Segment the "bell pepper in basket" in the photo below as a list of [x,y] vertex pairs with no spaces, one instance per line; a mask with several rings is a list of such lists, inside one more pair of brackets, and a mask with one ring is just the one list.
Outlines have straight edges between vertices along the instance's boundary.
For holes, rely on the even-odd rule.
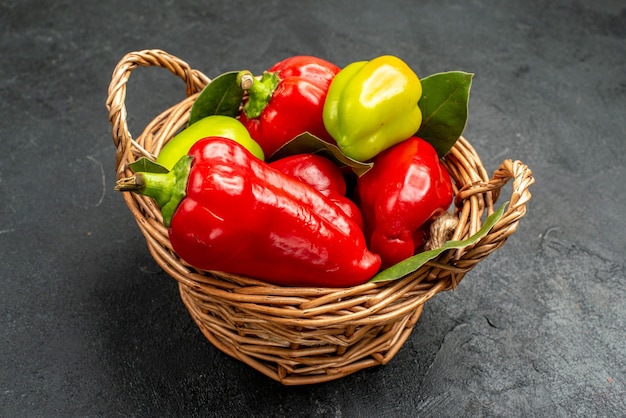
[[231,139],[241,144],[259,159],[264,160],[265,156],[260,146],[251,137],[244,125],[238,120],[229,116],[219,115],[211,115],[203,118],[184,129],[170,140],[162,149],[157,158],[156,163],[170,170],[181,157],[186,154],[194,143],[203,138],[211,136],[218,136]]
[[346,196],[347,187],[343,173],[339,167],[329,159],[317,154],[296,154],[268,163],[273,167],[284,173],[289,175],[311,186],[320,192],[338,206],[351,218],[356,221],[359,226],[363,229],[363,221],[361,213],[356,204]]
[[383,268],[388,267],[411,256],[423,246],[424,227],[432,220],[446,211],[452,202],[454,191],[449,173],[440,161],[435,149],[426,141],[417,137],[412,137],[375,156],[373,167],[357,180],[357,190],[359,203],[365,222],[365,231],[370,250],[381,256]]
[[308,132],[324,140],[332,141],[331,137],[325,129],[322,114],[329,85],[340,69],[335,65],[325,60],[310,56],[294,56],[277,63],[262,74],[261,79],[257,79],[248,71],[239,72],[238,78],[241,82],[242,87],[247,93],[239,118],[249,131],[253,139],[259,143],[268,158],[280,147],[302,133]]
[[363,233],[357,224],[337,206],[315,189],[261,161],[236,142],[225,138],[212,137],[200,140],[190,150],[188,155],[180,159],[169,173],[137,173],[131,177],[118,180],[115,190],[132,191],[154,197],[161,208],[173,249],[185,261],[198,269],[214,270],[255,277],[278,285],[297,286],[346,287],[366,282],[379,270],[381,258],[367,250]]
[[421,83],[418,77],[406,63],[397,57],[386,55],[367,61],[356,62],[347,66],[336,75],[329,88],[323,111],[323,119],[326,128],[344,154],[358,161],[368,161],[380,152],[414,135],[421,126],[422,116],[418,103],[422,93]]

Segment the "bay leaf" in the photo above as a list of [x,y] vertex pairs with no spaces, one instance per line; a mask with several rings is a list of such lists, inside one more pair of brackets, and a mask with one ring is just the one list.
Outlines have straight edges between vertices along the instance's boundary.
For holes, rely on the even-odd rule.
[[365,163],[352,159],[347,156],[336,145],[331,144],[308,132],[299,135],[285,144],[271,155],[268,161],[274,161],[292,155],[307,153],[312,154],[321,154],[335,162],[337,165],[350,167],[357,176],[361,176],[373,166],[373,163]]
[[467,122],[469,96],[473,74],[459,71],[451,71],[434,74],[421,79],[422,89],[422,95],[418,103],[422,113],[422,124],[416,135],[432,144],[440,157],[444,156],[454,145],[463,132]]
[[192,106],[189,117],[188,126],[207,116],[216,115],[222,115],[232,117],[238,116],[240,106],[244,96],[244,92],[237,81],[237,77],[238,71],[230,71],[222,74],[214,78],[200,93]]
[[165,167],[145,157],[142,157],[136,161],[129,164],[129,166],[133,172],[137,173],[138,172],[163,173],[167,173],[169,170]]

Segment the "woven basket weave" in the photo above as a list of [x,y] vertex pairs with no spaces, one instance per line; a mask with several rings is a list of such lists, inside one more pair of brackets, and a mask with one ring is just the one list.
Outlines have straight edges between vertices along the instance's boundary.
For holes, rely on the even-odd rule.
[[[186,264],[172,249],[159,209],[152,199],[132,193],[123,193],[124,198],[146,240],[149,251],[159,265],[178,282],[182,300],[201,331],[215,347],[285,385],[312,384],[336,379],[368,367],[385,364],[391,360],[409,336],[421,313],[424,303],[439,292],[454,288],[469,270],[502,245],[517,228],[531,196],[527,188],[535,181],[528,167],[519,161],[505,160],[490,178],[469,141],[462,137],[443,161],[452,176],[456,192],[454,216],[459,220],[451,239],[465,239],[479,230],[485,216],[494,211],[494,205],[505,183],[512,179],[512,190],[506,212],[485,237],[472,246],[457,250],[449,250],[408,276],[392,282],[368,283],[348,289],[279,287],[258,280],[220,272],[199,271]],[[159,50],[145,50],[126,54],[114,69],[106,103],[116,150],[116,174],[118,179],[131,175],[128,165],[142,157],[155,158],[166,142],[185,126],[194,100],[210,79],[178,58]],[[125,104],[127,80],[137,66],[166,68],[185,82],[187,97],[152,120],[139,137],[133,138],[129,132]]]

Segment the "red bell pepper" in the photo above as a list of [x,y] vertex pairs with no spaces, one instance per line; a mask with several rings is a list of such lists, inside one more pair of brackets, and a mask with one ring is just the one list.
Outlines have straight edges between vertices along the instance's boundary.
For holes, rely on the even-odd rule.
[[357,190],[359,205],[364,218],[366,235],[370,250],[382,257],[383,269],[411,256],[424,245],[425,227],[429,222],[447,210],[452,201],[454,193],[450,176],[441,162],[434,148],[429,143],[418,137],[412,137],[378,154],[373,161],[373,167],[357,180]]
[[323,108],[330,83],[341,68],[325,60],[310,56],[293,56],[277,63],[263,73],[260,79],[250,77],[250,73],[246,71],[240,73],[240,80],[243,74],[248,74],[249,85],[243,82],[242,87],[248,93],[239,116],[240,120],[249,131],[251,136],[262,148],[268,158],[281,146],[302,133],[308,132],[324,140],[334,143],[332,138],[325,129],[323,119]]
[[198,269],[221,271],[255,277],[274,284],[294,286],[346,287],[364,283],[379,270],[381,259],[367,249],[363,233],[357,224],[320,192],[260,160],[235,141],[211,136],[197,142],[169,173],[137,173],[132,177],[119,180],[116,189],[123,191],[133,191],[154,197],[161,208],[173,249],[184,260]]
[[363,229],[363,220],[359,209],[355,203],[346,196],[347,187],[343,173],[339,167],[329,159],[317,154],[296,154],[273,161],[269,164],[280,171],[293,177],[311,186],[320,192],[338,206],[351,218],[356,221],[359,226]]

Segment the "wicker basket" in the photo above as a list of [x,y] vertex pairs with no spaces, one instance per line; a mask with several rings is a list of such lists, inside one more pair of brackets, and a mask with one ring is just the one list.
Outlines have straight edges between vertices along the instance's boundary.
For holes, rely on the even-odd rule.
[[[257,280],[220,272],[199,271],[189,266],[173,251],[158,208],[152,199],[131,193],[122,194],[147,242],[148,249],[158,264],[178,282],[182,300],[201,331],[215,347],[285,385],[313,384],[339,378],[368,367],[385,364],[391,360],[409,336],[421,313],[424,303],[439,292],[454,288],[469,270],[503,244],[516,229],[531,196],[527,188],[535,181],[528,167],[519,161],[505,160],[490,179],[473,147],[461,137],[444,161],[456,187],[455,212],[458,222],[451,239],[465,239],[479,230],[484,217],[494,211],[494,204],[503,186],[512,178],[512,190],[506,212],[486,236],[471,247],[447,251],[409,276],[392,282],[370,283],[346,289],[279,287]],[[155,157],[169,139],[185,126],[192,105],[198,94],[211,80],[181,60],[160,50],[145,50],[126,54],[114,70],[109,88],[107,103],[116,151],[116,174],[118,178],[132,175],[127,165],[142,157]],[[125,101],[127,84],[131,71],[139,66],[165,67],[186,82],[187,98],[157,116],[136,139],[128,131]]]

